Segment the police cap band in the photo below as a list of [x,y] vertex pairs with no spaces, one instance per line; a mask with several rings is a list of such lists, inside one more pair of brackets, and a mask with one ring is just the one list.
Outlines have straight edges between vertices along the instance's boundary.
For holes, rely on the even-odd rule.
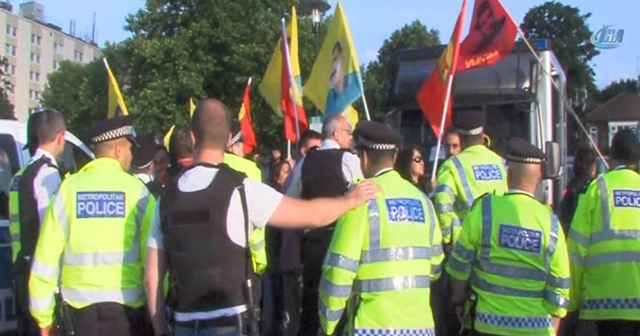
[[131,117],[127,116],[116,117],[107,119],[96,122],[92,127],[90,131],[90,142],[93,144],[109,141],[123,137],[127,137],[131,139],[133,143],[137,145],[135,141],[136,133]]
[[357,124],[354,132],[355,144],[355,148],[365,148],[370,150],[387,151],[392,151],[397,149],[400,142],[400,136],[398,132],[392,129],[387,125],[383,123],[372,121],[362,121]]
[[460,110],[453,113],[452,121],[452,125],[460,135],[465,136],[474,136],[482,134],[484,131],[484,127],[486,123],[486,113],[481,110]]
[[507,143],[507,159],[512,162],[516,162],[528,164],[542,164],[545,160],[545,153],[541,150],[526,140],[522,138],[517,137],[510,139]]

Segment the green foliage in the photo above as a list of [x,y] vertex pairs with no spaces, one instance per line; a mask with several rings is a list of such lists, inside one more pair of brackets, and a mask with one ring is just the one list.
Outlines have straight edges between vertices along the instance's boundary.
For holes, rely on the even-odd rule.
[[610,84],[599,92],[597,96],[597,101],[602,104],[613,98],[624,91],[637,92],[639,88],[637,79],[619,79],[621,80],[611,82]]
[[[415,20],[392,33],[390,37],[384,41],[382,46],[379,50],[377,60],[371,62],[366,66],[363,77],[365,92],[372,119],[378,120],[382,120],[386,111],[386,101],[390,87],[390,71],[394,56],[400,49],[428,47],[440,45],[439,31],[434,29],[429,29],[419,21]],[[361,111],[364,109],[358,106],[357,108]]]
[[4,72],[4,67],[8,64],[7,57],[1,57],[0,60],[0,119],[6,119],[15,120],[14,107],[10,102],[7,95],[6,88],[8,88],[12,85]]
[[551,41],[553,50],[567,75],[568,81],[567,93],[570,97],[575,89],[586,87],[591,97],[595,94],[597,89],[594,83],[594,72],[588,62],[600,52],[589,42],[592,32],[587,23],[592,13],[581,14],[579,8],[550,1],[531,9],[526,13],[521,27],[528,38],[546,38]]
[[[136,125],[142,133],[164,134],[172,125],[187,122],[189,98],[201,99],[207,97],[219,98],[228,106],[233,116],[237,116],[247,78],[252,75],[252,115],[259,143],[262,148],[283,147],[282,118],[273,112],[259,94],[257,89],[280,35],[280,17],[289,10],[290,0],[147,0],[144,8],[127,17],[125,28],[132,33],[131,37],[120,43],[108,45],[103,51],[119,83],[130,113],[135,117]],[[93,121],[106,117],[108,92],[106,72],[101,59],[86,65],[81,65],[63,62],[59,70],[49,76],[49,83],[43,94],[43,105],[61,110],[68,119],[69,129],[83,138]],[[423,47],[440,44],[438,33],[415,21],[394,32],[380,49],[378,59],[368,65],[364,74],[365,87],[372,111],[383,112],[388,87],[388,70],[395,52],[402,48]],[[298,17],[299,56],[303,81],[309,76],[319,48],[324,38],[330,17],[326,17],[320,24],[316,34],[309,18]],[[308,117],[318,114],[312,105],[305,101]],[[363,113],[362,106],[355,107]]]

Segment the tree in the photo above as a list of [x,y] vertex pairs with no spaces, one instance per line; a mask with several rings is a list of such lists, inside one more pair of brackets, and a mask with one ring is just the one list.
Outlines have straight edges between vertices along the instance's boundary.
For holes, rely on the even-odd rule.
[[11,87],[11,83],[4,72],[5,67],[8,63],[7,58],[3,56],[0,60],[0,119],[5,119],[16,120],[14,112],[14,107],[9,100],[7,94],[7,89]]
[[[127,18],[126,29],[132,32],[133,36],[124,42],[127,51],[131,108],[135,112],[139,127],[147,131],[164,132],[174,123],[184,121],[187,116],[186,103],[190,97],[203,98],[209,96],[218,98],[227,104],[235,118],[240,106],[242,94],[247,77],[253,76],[252,113],[257,134],[261,145],[273,146],[280,143],[282,138],[281,119],[268,108],[255,89],[265,70],[280,34],[280,15],[288,10],[289,1],[255,0],[148,0],[144,8]],[[311,69],[312,62],[307,62],[307,57],[314,54],[310,22],[306,19],[299,19],[300,58],[303,65],[303,74]]]
[[423,24],[419,20],[415,20],[392,33],[390,37],[384,41],[382,46],[379,50],[377,60],[371,62],[366,66],[363,77],[365,94],[368,102],[369,109],[372,115],[372,119],[380,120],[384,118],[384,114],[386,111],[386,101],[390,87],[390,69],[395,55],[399,50],[409,48],[420,48],[440,45],[439,31],[434,29],[429,29]]
[[597,96],[597,100],[601,105],[617,95],[625,91],[637,92],[639,88],[637,79],[619,79],[621,80],[611,82],[610,84],[599,92]]
[[[42,103],[44,107],[57,109],[65,116],[68,129],[80,138],[85,140],[93,121],[105,118],[107,114],[108,96],[108,78],[102,59],[97,59],[87,64],[82,64],[66,61],[60,62],[60,69],[48,75],[47,84],[42,94]],[[110,60],[110,65],[118,80],[120,85],[126,89],[126,83],[127,77],[123,75],[122,65],[127,63],[123,60],[123,46],[119,44],[109,44],[102,50],[103,56]],[[128,90],[122,90],[128,105]]]
[[566,94],[570,97],[576,89],[584,87],[588,90],[589,96],[593,96],[597,91],[594,81],[594,72],[588,62],[600,52],[589,42],[592,32],[586,24],[592,13],[581,14],[579,8],[566,5],[556,2],[549,1],[539,6],[532,8],[526,13],[521,27],[528,38],[544,38],[550,40],[554,51],[567,75],[568,82]]

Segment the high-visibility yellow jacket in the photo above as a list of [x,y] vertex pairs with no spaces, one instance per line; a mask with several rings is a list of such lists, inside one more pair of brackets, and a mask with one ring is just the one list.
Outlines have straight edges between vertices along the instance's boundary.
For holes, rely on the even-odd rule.
[[[255,273],[260,274],[265,273],[268,264],[265,240],[265,228],[254,229],[249,236],[249,246],[252,257],[252,262]],[[261,182],[262,176],[261,172],[255,163],[249,160],[230,153],[225,153],[222,161],[232,169],[245,174],[249,179],[257,182]]]
[[116,302],[132,307],[141,307],[145,301],[143,282],[143,268],[146,256],[146,244],[154,213],[155,200],[141,181],[124,171],[116,160],[108,158],[100,158],[89,163],[79,172],[63,181],[46,214],[35,252],[29,285],[31,313],[41,328],[51,325],[54,319],[54,292],[59,283],[63,299],[71,306],[79,309],[100,302]]
[[598,177],[580,198],[568,235],[568,244],[571,262],[571,300],[570,310],[580,310],[580,319],[597,320],[633,320],[640,321],[640,174],[630,169],[625,169],[621,167]]
[[438,173],[434,199],[436,211],[441,227],[444,244],[454,243],[459,234],[462,221],[476,199],[486,193],[504,194],[508,190],[506,180],[507,176],[502,158],[483,145],[476,145],[467,148],[458,155],[446,160],[440,168]]
[[[12,262],[15,262],[21,249],[20,220],[20,201],[18,185],[20,178],[24,173],[28,166],[25,166],[13,177],[10,189],[9,202],[9,228],[11,236]],[[37,211],[37,209],[32,209],[33,211]]]
[[[447,271],[452,277],[461,281],[469,281],[472,291],[478,295],[475,311],[474,331],[498,335],[554,335],[552,316],[563,317],[566,313],[570,285],[568,253],[563,232],[556,217],[550,208],[540,203],[530,195],[514,191],[503,196],[489,195],[482,197],[465,217],[461,232],[446,266]],[[469,329],[472,321],[464,321]]]
[[404,179],[394,170],[379,174],[375,179],[382,190],[376,199],[349,212],[338,221],[323,267],[323,273],[319,290],[320,294],[319,313],[322,327],[327,334],[332,334],[346,309],[349,335],[432,335],[434,324],[429,300],[430,294],[430,282],[439,277],[444,256],[441,243],[441,234],[431,203],[424,194]]

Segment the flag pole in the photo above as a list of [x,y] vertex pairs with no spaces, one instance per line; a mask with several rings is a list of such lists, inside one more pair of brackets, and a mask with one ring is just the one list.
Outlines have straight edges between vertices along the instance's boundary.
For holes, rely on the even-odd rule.
[[291,141],[289,140],[287,140],[287,158],[291,159]]
[[518,33],[522,38],[525,43],[545,73],[550,78],[553,85],[559,94],[562,100],[565,107],[570,113],[573,117],[577,123],[581,130],[587,137],[591,145],[594,149],[603,162],[603,163],[609,170],[609,166],[600,150],[581,121],[576,113],[571,106],[561,89],[559,85],[546,68],[537,54],[534,48],[519,26],[518,29]]
[[453,77],[453,73],[450,73],[449,75],[446,94],[445,99],[442,116],[441,115],[440,129],[437,143],[435,156],[434,163],[432,170],[431,181],[434,182],[436,181],[436,177],[438,165],[440,151],[442,144],[444,129],[448,107],[450,101],[452,88]]
[[365,93],[364,86],[362,78],[362,76],[360,73],[359,79],[362,90],[362,98],[366,116],[367,120],[369,121],[371,120],[367,102]]
[[300,135],[299,123],[297,103],[295,100],[295,90],[294,85],[297,86],[297,84],[294,80],[291,63],[289,47],[287,41],[287,36],[285,19],[283,16],[281,19],[282,41],[284,48],[284,55],[289,77],[290,83],[290,92],[289,94],[292,102],[293,102],[295,121],[296,137],[299,141]]

